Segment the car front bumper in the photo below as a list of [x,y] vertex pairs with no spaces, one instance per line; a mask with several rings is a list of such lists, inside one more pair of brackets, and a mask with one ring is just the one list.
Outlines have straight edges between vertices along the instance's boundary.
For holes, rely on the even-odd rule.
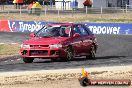
[[26,57],[24,58],[28,57],[35,58],[50,59],[53,58],[66,57],[66,54],[65,49],[61,48],[49,49],[50,48],[46,49],[25,49],[21,48],[20,51],[21,58],[22,57]]

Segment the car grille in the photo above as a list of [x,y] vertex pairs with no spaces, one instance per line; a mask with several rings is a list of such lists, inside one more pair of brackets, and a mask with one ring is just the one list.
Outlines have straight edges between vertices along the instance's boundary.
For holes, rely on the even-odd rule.
[[30,45],[30,48],[48,48],[50,46],[48,45]]
[[30,53],[31,57],[33,55],[48,55],[48,51],[46,50],[31,50]]

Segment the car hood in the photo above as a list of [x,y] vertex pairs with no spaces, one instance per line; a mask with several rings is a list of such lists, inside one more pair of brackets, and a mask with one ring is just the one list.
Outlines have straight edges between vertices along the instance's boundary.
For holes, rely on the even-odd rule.
[[32,38],[24,42],[24,44],[35,45],[46,45],[57,44],[62,43],[67,39],[69,38],[63,37],[57,37],[43,38],[39,37],[35,37],[33,38]]

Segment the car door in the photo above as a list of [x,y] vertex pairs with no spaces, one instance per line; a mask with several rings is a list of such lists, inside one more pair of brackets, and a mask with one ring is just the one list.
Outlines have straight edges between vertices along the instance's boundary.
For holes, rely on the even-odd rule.
[[80,31],[81,39],[82,43],[81,44],[81,53],[80,51],[81,55],[85,55],[89,52],[91,48],[92,40],[89,32],[88,32],[83,24],[79,24],[78,27]]
[[72,34],[73,37],[72,42],[72,46],[74,47],[74,51],[77,57],[78,56],[81,54],[82,50],[82,45],[81,47],[82,42],[81,39],[82,41],[81,36],[78,37],[74,37],[75,34],[78,33],[81,35],[80,32],[80,31],[78,27],[78,25],[74,25],[73,27]]

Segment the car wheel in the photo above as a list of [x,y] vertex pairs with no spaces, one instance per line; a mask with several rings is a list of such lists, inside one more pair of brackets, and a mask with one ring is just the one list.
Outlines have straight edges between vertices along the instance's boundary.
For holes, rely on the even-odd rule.
[[66,50],[67,53],[66,60],[67,61],[73,60],[74,54],[73,56],[73,51],[71,47],[68,47]]
[[23,58],[23,61],[26,63],[32,63],[34,59],[32,58]]
[[91,50],[88,56],[86,56],[86,59],[95,59],[95,53],[96,53],[94,45],[93,47],[92,45]]

